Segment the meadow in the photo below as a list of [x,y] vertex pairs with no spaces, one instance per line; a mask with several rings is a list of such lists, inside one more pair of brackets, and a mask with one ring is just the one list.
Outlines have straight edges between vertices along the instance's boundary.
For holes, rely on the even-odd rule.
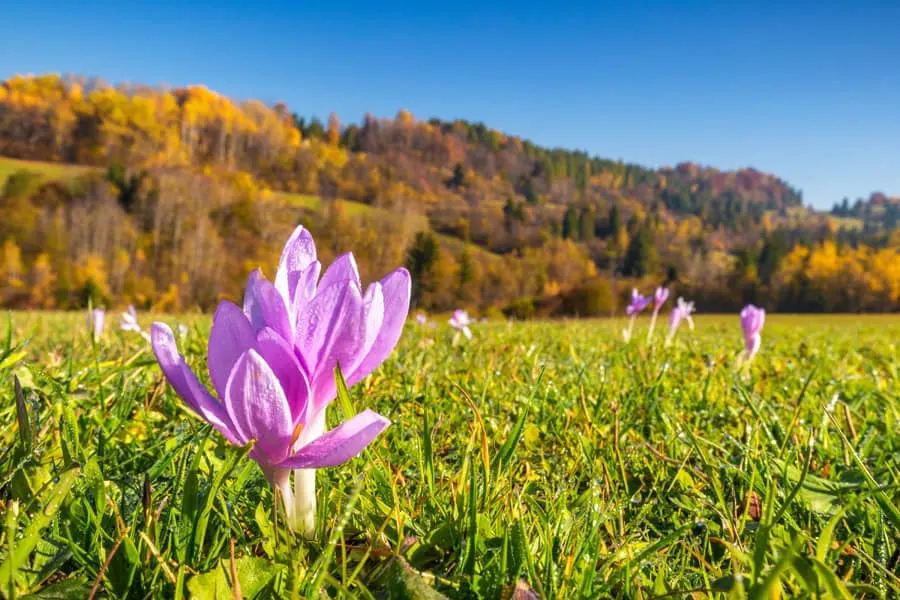
[[[290,535],[260,468],[187,409],[163,378],[147,342],[135,333],[120,331],[111,311],[105,333],[93,344],[82,313],[12,313],[0,327],[0,593],[5,598],[445,598],[900,598],[900,406],[898,402],[900,316],[770,316],[762,333],[762,349],[751,364],[738,367],[743,344],[737,315],[698,316],[694,332],[683,325],[671,346],[664,348],[665,322],[647,345],[647,319],[639,319],[631,343],[622,342],[623,320],[476,324],[471,342],[454,333],[441,318],[423,326],[410,320],[392,357],[329,410],[330,423],[370,407],[394,422],[368,449],[345,465],[319,471],[318,530],[313,542]],[[209,316],[160,316],[160,321],[190,324],[178,346],[204,382]]]

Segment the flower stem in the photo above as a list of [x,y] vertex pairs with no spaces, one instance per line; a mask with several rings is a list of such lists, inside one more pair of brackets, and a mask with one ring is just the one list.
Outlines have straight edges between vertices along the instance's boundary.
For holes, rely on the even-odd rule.
[[665,341],[665,346],[669,346],[671,343],[673,339],[677,329],[677,325],[672,327],[671,327]]
[[630,341],[632,333],[633,326],[636,318],[636,314],[632,314],[630,318],[629,325],[627,329],[623,331],[624,337],[626,343]]
[[315,483],[316,469],[299,469],[294,471],[294,501],[293,526],[296,531],[302,532],[307,539],[315,538],[316,522],[316,496]]
[[294,500],[290,485],[290,469],[275,469],[268,477],[273,487],[276,496],[280,496],[284,506],[285,514],[289,523],[294,510]]
[[[316,530],[316,469],[296,469],[294,473],[294,497],[293,526],[295,530],[302,532],[307,539],[314,539]],[[325,433],[325,410],[323,407],[306,426],[298,442],[301,447]]]
[[654,331],[659,309],[657,306],[654,310],[652,315],[647,337],[647,344],[649,345],[652,339],[652,336]]

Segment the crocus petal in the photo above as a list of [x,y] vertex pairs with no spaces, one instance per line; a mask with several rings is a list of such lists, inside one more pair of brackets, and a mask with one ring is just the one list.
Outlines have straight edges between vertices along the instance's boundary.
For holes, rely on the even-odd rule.
[[227,381],[224,405],[236,430],[245,441],[256,440],[253,452],[255,458],[265,465],[275,465],[287,456],[294,428],[288,403],[280,383],[274,372],[258,352],[250,349],[240,355]]
[[353,384],[349,383],[351,378],[374,345],[383,323],[384,317],[384,297],[381,282],[375,282],[367,288],[362,300],[361,343],[359,351],[352,364],[348,365],[341,365],[349,386]]
[[208,343],[208,370],[214,387],[220,398],[225,398],[225,386],[229,376],[239,356],[247,350],[254,346],[256,337],[252,327],[241,309],[231,302],[224,301],[219,304],[213,318],[213,323]]
[[766,311],[761,308],[757,310],[755,320],[754,327],[757,332],[761,331],[765,323]]
[[674,328],[677,327],[684,315],[682,310],[679,306],[671,310],[669,322],[670,328]]
[[326,405],[336,396],[333,371],[337,364],[346,365],[353,364],[360,351],[363,339],[361,323],[362,315],[362,298],[358,285],[345,282],[318,289],[316,295],[307,305],[299,316],[293,346],[300,352],[310,380],[314,403],[313,414]]
[[361,380],[379,366],[393,350],[398,342],[408,315],[411,291],[411,279],[409,273],[406,269],[401,268],[396,270],[385,277],[379,282],[383,299],[383,316],[377,336],[367,349],[365,355],[348,378],[347,385],[353,385]]
[[370,410],[365,410],[357,415],[299,449],[295,454],[281,463],[278,467],[295,469],[306,468],[319,468],[337,466],[356,456],[380,433],[391,423],[388,419]]
[[292,339],[292,324],[288,314],[284,299],[272,283],[265,279],[257,268],[250,274],[245,291],[243,309],[253,328],[257,332],[267,326],[273,328],[283,339]]
[[310,300],[315,296],[317,288],[317,283],[321,270],[321,263],[318,261],[314,261],[303,270],[294,275],[293,282],[293,294],[290,298],[290,315],[293,321],[292,325],[296,328],[296,320]]
[[357,286],[361,287],[361,283],[357,264],[352,253],[348,252],[335,259],[325,272],[321,280],[318,285],[319,288],[324,289],[338,283],[342,283],[350,281],[355,282]]
[[256,349],[270,367],[280,382],[289,406],[294,426],[304,420],[310,396],[309,382],[289,343],[271,328],[264,328],[257,334]]
[[151,340],[154,353],[166,379],[175,391],[189,407],[214,427],[229,441],[238,445],[242,443],[233,430],[233,426],[223,406],[216,400],[200,382],[185,362],[183,356],[178,352],[172,330],[164,323],[153,323],[151,330]]
[[297,275],[315,261],[317,257],[315,244],[310,232],[299,225],[294,231],[283,249],[275,279],[275,286],[285,300],[293,298]]
[[761,336],[757,333],[750,338],[746,340],[746,350],[748,359],[753,358],[759,349],[761,344]]

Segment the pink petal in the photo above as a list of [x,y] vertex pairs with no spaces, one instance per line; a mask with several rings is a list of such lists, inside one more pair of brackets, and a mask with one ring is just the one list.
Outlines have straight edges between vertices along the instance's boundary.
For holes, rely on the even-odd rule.
[[170,328],[162,323],[154,323],[151,328],[152,345],[154,353],[166,379],[175,391],[187,404],[194,411],[221,433],[229,442],[240,445],[239,437],[234,433],[231,421],[224,408],[208,391],[200,382],[185,362],[183,356],[178,352],[174,336]]
[[361,323],[362,331],[362,342],[358,353],[353,363],[341,365],[348,384],[351,385],[350,380],[373,346],[381,329],[384,316],[384,298],[381,283],[376,281],[368,287],[363,298],[362,317]]
[[[377,336],[368,348],[365,356],[349,376],[347,381],[348,385],[354,385],[378,367],[392,352],[399,340],[408,316],[411,291],[411,279],[407,269],[400,268],[391,273],[381,280],[380,284],[384,307],[379,331]],[[467,337],[471,337],[470,331]]]
[[388,419],[370,410],[365,410],[357,415],[299,449],[296,453],[279,464],[278,468],[319,468],[337,466],[356,456],[380,433],[391,423]]
[[264,327],[269,326],[285,339],[292,339],[292,324],[288,314],[284,299],[272,283],[265,279],[257,268],[249,276],[244,296],[243,310],[254,330],[258,332]]
[[240,355],[254,346],[256,339],[252,326],[240,308],[228,301],[224,301],[219,304],[213,318],[213,323],[208,343],[208,369],[214,387],[220,398],[225,398],[225,385]]
[[313,394],[312,415],[332,401],[336,395],[333,372],[337,364],[352,365],[360,350],[363,339],[361,323],[362,317],[362,300],[359,288],[354,282],[343,282],[318,290],[316,296],[308,303],[299,316],[293,345],[302,355],[307,372],[311,374],[310,381]]
[[357,265],[353,254],[348,252],[338,257],[327,269],[318,285],[319,288],[324,289],[332,285],[350,281],[355,282],[357,286],[361,287],[361,283]]
[[286,397],[292,417],[292,423],[295,425],[304,419],[310,396],[309,382],[290,345],[271,328],[264,328],[257,335],[256,349],[273,371],[281,385]]
[[291,275],[301,272],[316,260],[316,249],[314,241],[310,233],[300,225],[294,231],[283,249],[275,279],[275,286],[285,300],[293,298],[294,289]]
[[296,322],[302,311],[311,299],[316,295],[317,283],[321,270],[321,263],[318,261],[314,261],[303,270],[295,274],[292,278],[293,293],[290,304],[290,316],[294,327],[296,327]]
[[288,403],[278,378],[260,354],[251,349],[240,355],[227,381],[224,405],[236,430],[245,441],[256,440],[253,452],[255,458],[265,465],[276,464],[285,458],[289,452],[293,429],[293,424]]

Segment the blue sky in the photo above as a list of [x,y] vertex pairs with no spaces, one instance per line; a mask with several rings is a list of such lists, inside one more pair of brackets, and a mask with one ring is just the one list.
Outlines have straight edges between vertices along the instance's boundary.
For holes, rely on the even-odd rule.
[[107,80],[180,85],[199,82],[229,96],[287,102],[297,113],[326,117],[332,109],[345,121],[359,121],[366,112],[388,117],[405,107],[418,117],[467,118],[547,145],[584,149],[599,155],[654,166],[690,160],[723,168],[751,166],[777,174],[803,190],[806,201],[820,207],[873,192],[900,193],[900,2],[713,3],[688,0],[681,2],[390,2],[191,2],[70,2],[6,0],[0,22],[0,78],[17,73],[69,72],[99,76]]

